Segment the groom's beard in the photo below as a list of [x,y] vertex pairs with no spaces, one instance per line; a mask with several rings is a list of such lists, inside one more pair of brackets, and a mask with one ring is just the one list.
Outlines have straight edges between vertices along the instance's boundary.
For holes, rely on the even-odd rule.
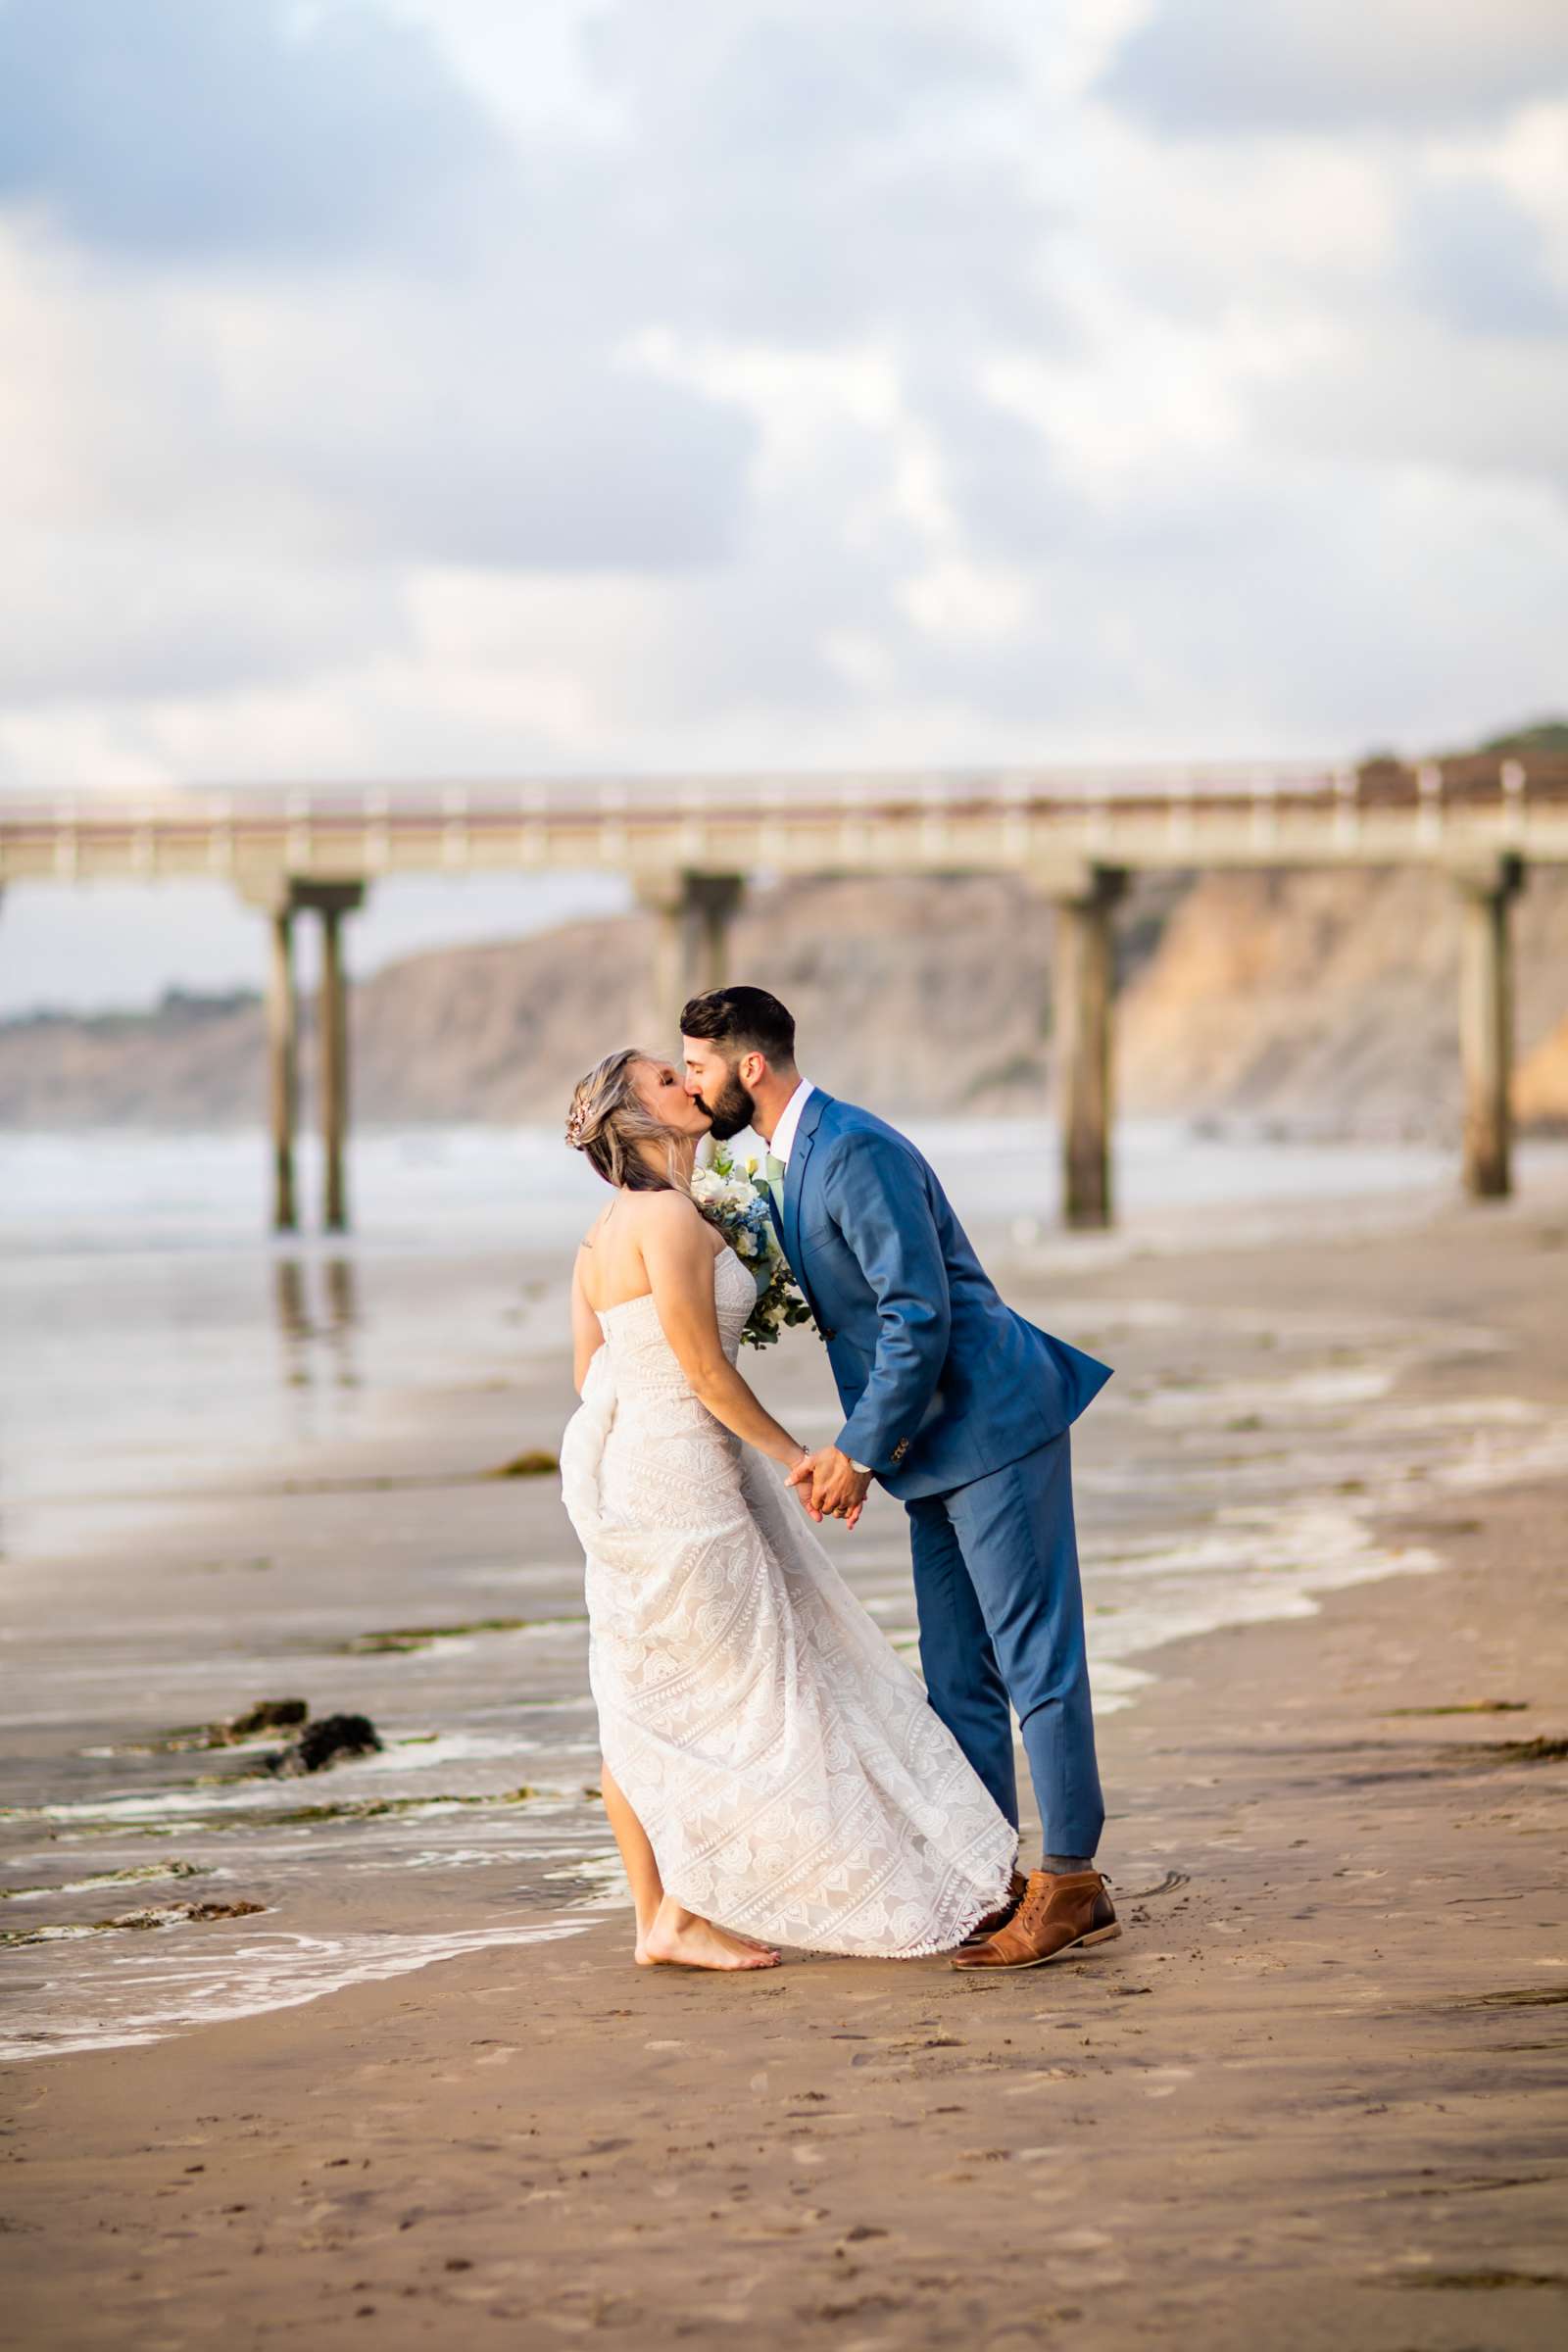
[[730,1073],[710,1103],[701,1095],[694,1098],[697,1107],[708,1115],[711,1123],[710,1131],[715,1140],[722,1142],[730,1140],[753,1124],[756,1110],[755,1099],[734,1074]]

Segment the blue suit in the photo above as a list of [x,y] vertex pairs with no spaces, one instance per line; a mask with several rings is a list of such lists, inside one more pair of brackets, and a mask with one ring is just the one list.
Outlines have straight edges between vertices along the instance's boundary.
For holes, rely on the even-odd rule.
[[1093,1856],[1103,1821],[1093,1733],[1071,1494],[1068,1429],[1110,1375],[1109,1368],[1026,1322],[1000,1299],[923,1154],[885,1121],[816,1091],[806,1102],[794,1139],[783,1195],[780,1240],[825,1343],[846,1419],[836,1443],[905,1503],[910,1522],[922,1666],[931,1701],[1004,1812],[1018,1821],[1010,1709],[1018,1713],[1049,1852]]

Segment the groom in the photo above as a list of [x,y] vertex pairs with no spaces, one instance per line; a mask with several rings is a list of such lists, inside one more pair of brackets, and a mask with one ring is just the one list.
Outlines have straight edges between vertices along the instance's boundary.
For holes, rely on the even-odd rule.
[[781,1244],[825,1344],[847,1420],[837,1439],[791,1474],[812,1515],[857,1519],[873,1476],[904,1503],[910,1521],[922,1666],[930,1700],[1004,1812],[1018,1823],[1010,1711],[1017,1711],[1043,1827],[1043,1864],[953,1957],[956,1968],[1029,1967],[1120,1933],[1102,1876],[1091,1867],[1104,1819],[1094,1743],[1071,1491],[1068,1429],[1109,1376],[1108,1368],[1031,1325],[1004,1305],[982,1269],[930,1166],[909,1141],[871,1114],[828,1096],[799,1076],[793,1017],[768,991],[738,985],[691,999],[680,1015],[687,1091],[724,1141],[750,1126],[768,1144],[767,1174]]

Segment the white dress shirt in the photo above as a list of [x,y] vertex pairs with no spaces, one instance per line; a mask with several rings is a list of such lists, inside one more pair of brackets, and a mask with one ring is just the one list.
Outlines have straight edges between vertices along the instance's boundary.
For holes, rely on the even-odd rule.
[[812,1082],[802,1079],[780,1116],[772,1138],[767,1147],[769,1153],[787,1166],[801,1116],[808,1101],[815,1089]]
[[[800,1119],[809,1098],[815,1090],[813,1082],[803,1079],[788,1102],[780,1117],[768,1146],[769,1154],[787,1168]],[[870,1465],[853,1461],[853,1466],[860,1475],[870,1475]]]

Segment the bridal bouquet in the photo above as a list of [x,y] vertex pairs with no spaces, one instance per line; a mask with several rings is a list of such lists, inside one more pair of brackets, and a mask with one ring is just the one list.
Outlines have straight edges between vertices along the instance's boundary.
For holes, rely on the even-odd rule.
[[742,1343],[760,1348],[775,1343],[782,1328],[809,1320],[809,1308],[794,1284],[773,1227],[767,1185],[754,1159],[738,1165],[726,1146],[716,1145],[707,1165],[697,1164],[691,1179],[692,1197],[702,1213],[713,1223],[753,1272],[758,1292],[756,1303],[742,1333]]

